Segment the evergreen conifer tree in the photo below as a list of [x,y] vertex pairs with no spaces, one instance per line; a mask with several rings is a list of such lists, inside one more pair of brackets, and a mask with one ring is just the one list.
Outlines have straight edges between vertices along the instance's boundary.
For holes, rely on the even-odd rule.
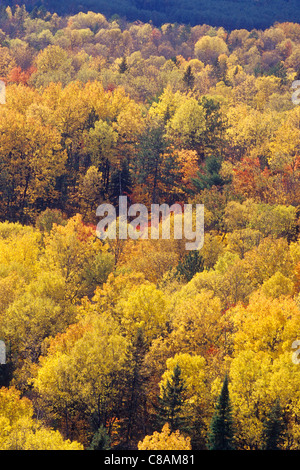
[[138,329],[132,341],[132,346],[128,354],[126,363],[125,372],[124,388],[125,392],[123,401],[124,419],[123,423],[124,429],[123,433],[127,444],[132,440],[134,435],[137,439],[144,432],[144,425],[143,420],[146,398],[144,386],[146,378],[143,369],[145,355],[147,351],[147,344],[142,330]]
[[204,267],[203,257],[201,255],[198,251],[190,251],[184,258],[184,259],[180,261],[176,268],[176,273],[184,278],[188,282],[193,278],[196,273],[203,271]]
[[94,435],[92,441],[90,445],[89,450],[108,450],[111,448],[110,445],[110,437],[109,437],[105,428],[102,424]]
[[127,62],[125,57],[123,57],[121,62],[119,66],[119,72],[120,74],[124,74],[128,69],[128,67]]
[[169,423],[171,431],[173,432],[177,430],[184,431],[189,431],[188,422],[188,417],[183,415],[182,410],[186,400],[185,396],[186,388],[185,382],[181,375],[181,371],[180,367],[177,363],[173,370],[173,373],[170,379],[163,388],[162,396],[158,396],[158,422],[162,427],[165,423]]
[[180,179],[180,166],[172,150],[170,140],[166,137],[165,130],[165,124],[163,120],[155,119],[149,122],[140,140],[135,158],[132,164],[132,169],[135,174],[136,182],[143,185],[145,190],[150,196],[151,203],[158,204],[163,197],[166,202],[170,202],[170,193],[174,192],[178,187]]
[[264,450],[280,450],[281,443],[283,438],[284,426],[283,415],[279,400],[276,400],[271,410],[264,423]]
[[132,191],[131,190],[132,182],[128,162],[124,159],[121,165],[121,168],[114,170],[111,175],[109,190],[109,197],[111,202],[118,206],[119,196],[124,195],[130,195]]
[[201,191],[206,188],[209,189],[213,186],[221,187],[230,181],[225,179],[220,175],[221,165],[221,159],[214,156],[211,156],[206,159],[203,173],[198,171],[198,177],[192,180],[194,185],[197,189]]
[[186,69],[183,77],[183,81],[188,89],[193,89],[195,80],[194,74],[192,72],[191,67],[189,64]]
[[234,450],[234,436],[233,425],[230,400],[228,386],[228,378],[226,374],[223,384],[221,392],[218,399],[214,415],[210,424],[209,440],[208,447],[211,450]]

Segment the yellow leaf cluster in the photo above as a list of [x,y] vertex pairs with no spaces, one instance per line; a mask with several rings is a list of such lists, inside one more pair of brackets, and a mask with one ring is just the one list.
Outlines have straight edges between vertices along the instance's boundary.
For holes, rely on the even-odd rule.
[[13,387],[8,389],[2,387],[0,390],[0,424],[1,428],[0,445],[0,450],[83,450],[83,446],[76,441],[64,440],[60,432],[45,427],[40,423],[33,419],[33,407],[31,403],[28,399],[20,397],[20,392]]
[[179,431],[171,432],[168,424],[166,423],[163,427],[161,433],[155,432],[150,436],[146,436],[143,440],[138,443],[138,450],[191,450],[190,439],[189,437],[185,438],[185,437],[181,435]]

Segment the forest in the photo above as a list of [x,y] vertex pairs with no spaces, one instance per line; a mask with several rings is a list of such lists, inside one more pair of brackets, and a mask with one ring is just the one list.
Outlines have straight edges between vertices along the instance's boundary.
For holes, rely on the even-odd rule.
[[[6,83],[6,103],[0,105],[0,339],[6,344],[6,364],[0,365],[0,450],[107,450],[111,449],[160,450],[243,450],[300,450],[300,367],[298,356],[300,305],[300,112],[295,85],[300,76],[300,23],[280,21],[265,29],[232,29],[203,24],[165,23],[158,27],[149,22],[127,21],[91,11],[65,16],[39,9],[30,14],[24,5],[0,10],[0,79]],[[200,251],[186,251],[184,239],[101,240],[96,236],[97,207],[104,202],[118,207],[119,195],[126,195],[131,204],[205,204],[205,243]]]
[[[96,13],[102,13],[109,19],[116,17],[124,19],[131,22],[139,20],[145,22],[151,22],[156,26],[160,26],[165,23],[184,23],[193,26],[200,24],[208,24],[215,27],[224,27],[228,29],[245,28],[249,29],[258,28],[265,29],[271,26],[275,21],[284,22],[288,21],[300,22],[300,6],[298,0],[168,0],[115,0],[111,2],[104,0],[66,0],[62,2],[58,0],[22,0],[30,14],[39,10],[48,11],[62,15],[74,15],[82,12],[86,13],[90,10]],[[19,0],[2,0],[3,10],[8,6],[13,7],[20,4]]]

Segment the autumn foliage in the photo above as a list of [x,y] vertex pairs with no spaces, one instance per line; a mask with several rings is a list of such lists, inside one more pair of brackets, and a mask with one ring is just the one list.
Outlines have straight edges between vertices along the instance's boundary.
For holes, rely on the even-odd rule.
[[[266,427],[274,403],[279,399],[284,431],[278,444],[281,449],[299,449],[300,366],[292,362],[292,343],[299,339],[300,273],[299,207],[300,203],[300,107],[292,102],[292,84],[300,75],[300,27],[295,23],[277,23],[265,30],[232,30],[204,25],[165,24],[158,28],[149,23],[132,23],[90,12],[64,17],[42,11],[30,15],[23,6],[0,10],[0,76],[6,80],[6,104],[0,105],[0,338],[7,346],[7,364],[0,366],[0,450],[82,449],[95,448],[166,450],[207,449],[212,420],[225,375],[227,375],[236,450],[258,450],[267,446]],[[126,195],[131,204],[205,204],[205,243],[199,253],[187,253],[183,239],[101,240],[96,236],[97,206],[108,201],[117,207],[119,195]],[[180,386],[172,388],[177,401],[174,406],[163,394],[180,367]],[[162,423],[162,399],[171,418]]]

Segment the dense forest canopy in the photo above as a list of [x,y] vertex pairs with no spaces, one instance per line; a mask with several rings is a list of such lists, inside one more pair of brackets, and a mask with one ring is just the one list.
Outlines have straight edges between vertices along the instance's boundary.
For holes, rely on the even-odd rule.
[[[132,21],[92,11],[61,15],[43,8],[30,10],[23,5],[0,9],[0,77],[6,84],[6,103],[0,105],[0,340],[6,344],[6,364],[0,364],[0,450],[75,449],[239,449],[300,449],[300,376],[299,353],[300,289],[300,122],[299,89],[291,88],[300,76],[300,23],[278,21],[265,28],[228,28],[207,23],[186,24],[167,21],[158,26],[150,22]],[[97,205],[110,202],[117,208],[120,195],[127,196],[130,203],[204,204],[205,239],[203,249],[187,253],[184,239],[99,239],[96,235]]]
[[[34,8],[42,7],[52,12],[60,14],[73,14],[90,10],[102,13],[109,18],[116,15],[129,21],[140,20],[144,22],[152,21],[157,27],[166,22],[190,24],[192,26],[205,23],[214,26],[222,26],[228,29],[247,28],[265,28],[270,26],[276,21],[282,22],[289,21],[300,22],[300,6],[298,0],[183,0],[116,0],[112,1],[102,0],[67,0],[63,2],[56,0],[26,0],[23,2],[31,12]],[[21,3],[17,0],[4,0],[2,4],[13,6]]]

